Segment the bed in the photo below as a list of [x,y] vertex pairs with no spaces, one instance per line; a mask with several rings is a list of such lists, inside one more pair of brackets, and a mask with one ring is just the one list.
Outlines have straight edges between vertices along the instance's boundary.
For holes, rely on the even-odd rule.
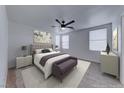
[[[43,73],[44,74],[44,78],[47,79],[52,73],[52,67],[53,63],[59,60],[66,58],[70,56],[69,54],[64,54],[50,58],[50,60],[49,58],[43,67],[40,63],[40,60],[44,57],[50,55],[52,55],[60,53],[60,51],[50,51],[52,52],[44,53],[37,53],[35,52],[34,56],[33,54],[34,61],[34,65],[40,69]],[[35,51],[37,49],[49,48],[53,48],[51,44],[36,44],[32,45],[32,51]]]

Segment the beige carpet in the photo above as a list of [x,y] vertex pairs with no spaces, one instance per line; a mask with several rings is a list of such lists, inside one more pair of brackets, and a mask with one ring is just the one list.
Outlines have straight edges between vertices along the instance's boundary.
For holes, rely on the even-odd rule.
[[78,64],[77,67],[72,70],[67,77],[65,77],[62,83],[58,80],[52,76],[46,80],[44,80],[43,75],[39,70],[40,69],[38,69],[34,66],[31,67],[24,70],[22,70],[22,75],[24,82],[24,86],[27,88],[74,88],[78,87],[78,86],[80,83],[83,77],[87,70],[90,65],[90,62],[85,61],[81,60],[78,60]]

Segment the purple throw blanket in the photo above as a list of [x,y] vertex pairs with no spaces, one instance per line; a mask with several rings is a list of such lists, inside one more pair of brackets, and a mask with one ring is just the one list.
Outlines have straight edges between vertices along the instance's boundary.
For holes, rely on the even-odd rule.
[[48,59],[62,55],[66,54],[64,53],[55,53],[57,54],[52,54],[45,56],[41,58],[40,63],[42,66],[46,66],[45,65]]

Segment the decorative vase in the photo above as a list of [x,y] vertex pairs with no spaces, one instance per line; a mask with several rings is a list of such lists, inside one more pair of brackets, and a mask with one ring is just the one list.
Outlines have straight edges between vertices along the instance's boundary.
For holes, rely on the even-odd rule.
[[106,51],[108,55],[110,51],[110,47],[108,43],[107,42]]

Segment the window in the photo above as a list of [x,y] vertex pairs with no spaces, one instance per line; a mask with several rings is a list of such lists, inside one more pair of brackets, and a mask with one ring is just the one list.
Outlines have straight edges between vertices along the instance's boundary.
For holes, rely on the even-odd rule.
[[57,49],[60,49],[60,35],[56,35],[55,42],[55,43],[57,47]]
[[69,35],[63,35],[62,38],[62,48],[65,49],[69,49]]
[[91,31],[89,33],[89,49],[92,50],[98,51],[102,51],[106,49],[107,41],[107,29],[101,29],[97,30]]

